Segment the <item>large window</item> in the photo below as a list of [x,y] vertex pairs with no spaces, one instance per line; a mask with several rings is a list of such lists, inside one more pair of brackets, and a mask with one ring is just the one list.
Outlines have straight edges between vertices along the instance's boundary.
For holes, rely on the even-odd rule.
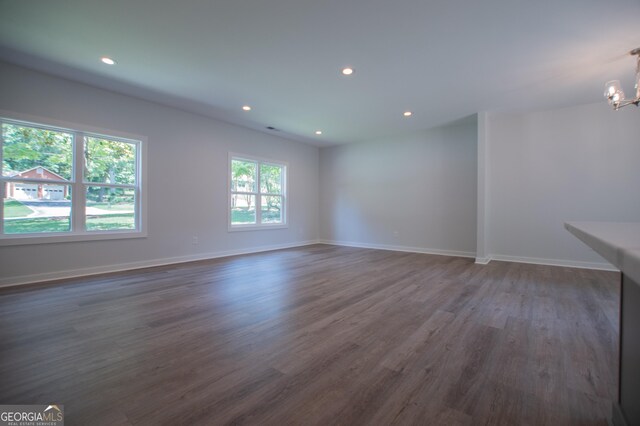
[[1,131],[1,175],[0,188],[2,192],[3,204],[0,214],[0,241],[6,243],[18,240],[31,241],[35,237],[44,237],[48,240],[58,241],[112,237],[126,237],[142,233],[141,204],[141,141],[0,118]]
[[286,226],[286,164],[279,162],[258,159],[232,154],[230,158],[230,205],[229,226],[231,230],[242,229],[269,228]]

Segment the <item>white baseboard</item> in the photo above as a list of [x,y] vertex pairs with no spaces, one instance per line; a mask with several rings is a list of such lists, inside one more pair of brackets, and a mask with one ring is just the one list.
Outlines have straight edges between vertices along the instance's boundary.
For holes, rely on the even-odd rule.
[[5,278],[0,278],[0,288],[5,287],[10,287],[56,280],[73,278],[106,273],[124,271],[189,262],[203,260],[246,254],[256,253],[275,250],[305,246],[320,243],[316,240],[298,242],[286,244],[263,246],[246,249],[231,250],[165,258],[134,262],[109,265],[45,273],[27,275]]
[[462,251],[432,249],[401,246],[361,243],[330,240],[319,240],[318,243],[325,244],[351,247],[375,249],[429,254],[471,258],[475,258],[475,263],[485,265],[489,263],[493,260],[511,262],[576,268],[612,271],[620,271],[608,263],[604,262],[594,262],[574,261],[527,257],[498,255],[492,255],[488,257],[480,258],[475,257],[475,253]]
[[[331,240],[311,240],[286,244],[263,246],[245,249],[231,250],[197,254],[110,265],[44,273],[5,278],[0,278],[0,288],[65,279],[114,272],[131,270],[225,257],[237,255],[248,254],[290,248],[306,246],[314,244],[323,244],[361,248],[407,252],[449,256],[457,257],[474,258],[476,253],[472,252],[388,245],[350,242]],[[611,271],[620,271],[607,262],[594,262],[572,261],[501,255],[493,255],[485,258],[475,258],[475,264],[488,264],[491,260],[577,268]]]
[[612,265],[606,262],[588,262],[580,261],[560,260],[539,258],[499,255],[491,255],[488,259],[487,263],[492,260],[510,262],[534,264],[552,266],[557,266],[575,268],[600,270],[611,271],[620,271]]
[[448,250],[402,246],[363,243],[332,240],[319,240],[318,243],[332,245],[351,247],[394,251],[429,254],[458,257],[473,258],[475,257],[475,252]]

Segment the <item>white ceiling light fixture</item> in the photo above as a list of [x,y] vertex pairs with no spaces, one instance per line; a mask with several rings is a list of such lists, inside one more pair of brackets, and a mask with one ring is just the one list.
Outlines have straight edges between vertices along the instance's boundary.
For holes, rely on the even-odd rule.
[[114,65],[116,62],[112,58],[104,56],[105,57],[101,57],[101,62],[108,65]]
[[412,116],[412,112],[410,111],[405,111],[403,114],[403,116],[408,117]]
[[242,105],[242,110],[247,111],[251,111],[252,108],[250,106],[246,105],[244,105],[243,107]]
[[341,73],[346,76],[350,76],[354,74],[355,70],[351,67],[346,67],[341,70]]
[[317,135],[322,135],[322,131],[320,130],[316,130],[315,133]]
[[616,110],[632,104],[639,106],[640,104],[640,48],[636,48],[630,52],[630,55],[637,56],[636,72],[635,77],[635,99],[625,100],[625,96],[619,80],[613,80],[606,83],[605,88],[605,92],[604,94],[611,106]]

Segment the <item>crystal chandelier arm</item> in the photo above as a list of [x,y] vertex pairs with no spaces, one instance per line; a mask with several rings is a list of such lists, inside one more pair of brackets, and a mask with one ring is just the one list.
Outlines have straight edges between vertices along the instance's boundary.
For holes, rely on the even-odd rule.
[[614,110],[617,110],[621,108],[632,104],[638,106],[640,105],[640,98],[631,100],[626,100],[616,103],[614,103],[613,106]]
[[635,98],[626,100],[619,81],[617,80],[608,81],[605,88],[605,97],[614,110],[618,110],[623,107],[633,104],[633,105],[640,106],[640,48],[636,48],[629,53],[633,56],[637,56],[635,79]]
[[635,79],[635,86],[636,90],[635,103],[637,107],[639,100],[640,102],[640,48],[636,48],[638,49],[634,49],[631,53],[633,55],[637,55],[637,61]]

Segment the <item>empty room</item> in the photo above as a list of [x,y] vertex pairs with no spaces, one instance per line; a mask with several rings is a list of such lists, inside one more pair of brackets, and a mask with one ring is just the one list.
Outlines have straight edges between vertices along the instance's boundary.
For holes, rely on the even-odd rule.
[[640,425],[640,2],[636,0],[539,2],[414,0],[386,1],[200,0],[166,1],[0,0],[0,362],[0,425],[597,425]]

